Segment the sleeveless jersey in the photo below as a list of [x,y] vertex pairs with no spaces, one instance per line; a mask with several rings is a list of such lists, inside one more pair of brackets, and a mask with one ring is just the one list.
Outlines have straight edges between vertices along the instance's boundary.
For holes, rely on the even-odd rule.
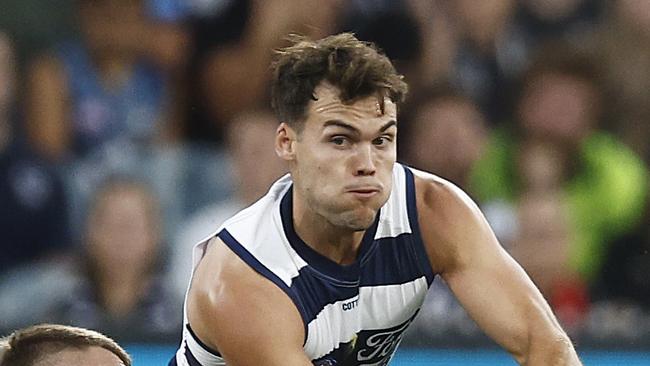
[[[299,311],[305,328],[304,351],[315,366],[387,365],[401,340],[403,333],[415,317],[435,276],[430,266],[418,227],[413,173],[409,168],[396,163],[393,172],[393,185],[388,201],[382,206],[371,227],[365,231],[356,261],[349,265],[340,265],[319,254],[300,239],[294,230],[292,212],[292,182],[289,175],[284,176],[273,185],[267,195],[223,224],[216,234],[224,243],[246,263],[281,289],[289,296]],[[210,366],[225,365],[218,352],[209,348],[197,338],[185,316],[182,342],[170,365],[189,366]],[[210,237],[195,247],[194,260],[195,268],[205,251]]]

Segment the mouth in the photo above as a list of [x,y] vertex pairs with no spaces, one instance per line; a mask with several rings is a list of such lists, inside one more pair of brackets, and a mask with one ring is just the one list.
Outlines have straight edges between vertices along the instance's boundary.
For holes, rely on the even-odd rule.
[[357,187],[352,187],[347,189],[346,192],[358,198],[363,199],[368,199],[373,197],[377,195],[381,192],[381,188],[374,186],[361,186]]

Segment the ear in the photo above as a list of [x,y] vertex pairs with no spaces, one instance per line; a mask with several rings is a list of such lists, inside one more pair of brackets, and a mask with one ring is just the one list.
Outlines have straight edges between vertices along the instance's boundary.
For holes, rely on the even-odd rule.
[[276,131],[275,148],[276,154],[282,159],[286,161],[291,161],[295,160],[295,145],[294,145],[297,140],[297,132],[286,123],[282,122],[278,127]]

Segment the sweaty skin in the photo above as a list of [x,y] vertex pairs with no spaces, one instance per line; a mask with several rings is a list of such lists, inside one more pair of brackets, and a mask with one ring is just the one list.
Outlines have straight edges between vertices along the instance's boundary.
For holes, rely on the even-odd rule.
[[[294,225],[299,236],[315,250],[341,265],[354,262],[365,229],[371,225],[379,208],[387,201],[392,185],[392,171],[396,157],[396,106],[386,98],[384,114],[375,95],[346,104],[338,100],[338,89],[323,82],[315,90],[316,101],[310,102],[303,128],[299,132],[283,122],[279,127],[276,139],[276,153],[289,164],[294,184]],[[457,187],[431,174],[417,171],[415,177],[418,213],[422,235],[432,268],[443,277],[461,303],[482,329],[509,352],[523,365],[580,365],[572,345],[539,292],[522,269],[501,247],[476,205]],[[195,273],[188,297],[187,308],[189,321],[198,337],[209,346],[219,350],[229,366],[249,365],[310,366],[311,362],[303,351],[304,329],[299,312],[287,295],[244,263],[217,238],[211,241]]]

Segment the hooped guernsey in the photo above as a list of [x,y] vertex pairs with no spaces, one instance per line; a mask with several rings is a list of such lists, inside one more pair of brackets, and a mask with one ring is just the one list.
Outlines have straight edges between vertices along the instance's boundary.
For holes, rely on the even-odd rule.
[[[215,234],[249,266],[283,290],[299,310],[305,329],[304,351],[315,366],[388,365],[406,329],[416,316],[435,277],[430,265],[420,233],[417,215],[413,170],[396,162],[393,171],[393,186],[388,200],[380,209],[371,227],[365,232],[356,261],[349,265],[340,265],[319,254],[300,239],[294,230],[292,212],[292,182],[289,174],[276,181],[265,196],[224,223]],[[208,366],[227,365],[219,353],[206,345],[194,334],[185,314],[182,343],[169,366]],[[204,254],[211,236],[194,247],[193,259],[195,269]]]

